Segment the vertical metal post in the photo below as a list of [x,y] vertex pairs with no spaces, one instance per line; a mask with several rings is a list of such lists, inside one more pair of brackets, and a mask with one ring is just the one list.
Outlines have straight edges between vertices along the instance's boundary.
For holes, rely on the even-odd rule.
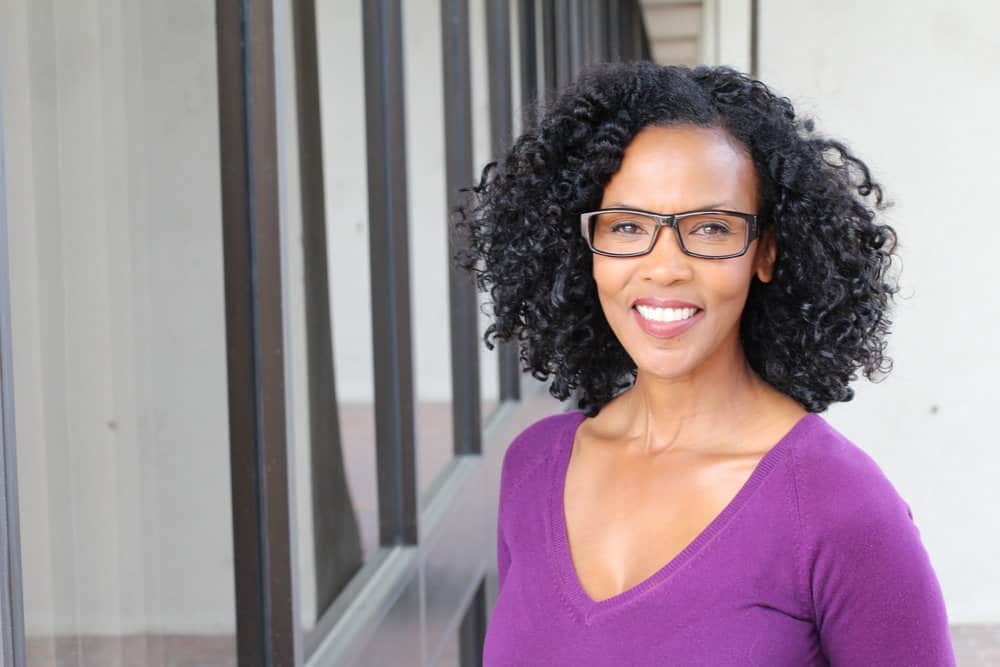
[[541,42],[543,55],[541,88],[540,97],[546,102],[551,101],[559,84],[559,78],[557,69],[560,58],[557,54],[558,47],[557,40],[556,4],[563,0],[541,0],[541,25],[536,38]]
[[[487,0],[487,33],[492,157],[498,158],[509,146],[512,139],[511,62],[511,47],[510,14],[507,0]],[[499,379],[499,400],[520,400],[520,373],[517,341],[500,344],[498,349]]]
[[459,627],[459,664],[463,667],[481,667],[483,663],[483,648],[487,623],[485,580],[481,580]]
[[619,35],[621,54],[621,60],[626,61],[635,61],[638,57],[639,47],[636,43],[635,36],[634,27],[636,7],[633,0],[627,0],[621,3],[620,10]]
[[381,546],[417,544],[417,504],[411,322],[409,282],[408,235],[404,106],[402,19],[400,0],[362,0],[363,18],[368,190],[371,265],[371,288],[379,510]]
[[574,80],[579,73],[584,63],[584,15],[585,11],[582,0],[565,0],[566,14],[565,18],[568,41],[570,81]]
[[648,61],[652,59],[652,53],[641,7],[638,0],[634,0],[635,29],[637,38],[637,43],[640,48],[638,56],[640,59]]
[[607,57],[609,61],[618,62],[623,61],[621,33],[622,12],[621,3],[617,0],[607,0],[607,12],[608,18],[607,25],[605,29],[607,34]]
[[555,69],[555,87],[560,90],[569,84],[574,75],[573,67],[574,61],[574,41],[573,36],[575,26],[572,21],[575,0],[554,0],[554,25]]
[[[467,186],[474,176],[472,145],[471,85],[468,16],[468,0],[441,0],[444,99],[446,136],[446,179],[448,211],[454,211],[461,202],[459,189]],[[449,264],[453,425],[453,441],[456,454],[477,454],[481,452],[481,414],[478,351],[478,315],[476,291],[471,276]],[[467,239],[449,232],[449,257],[458,250],[453,244],[465,243]]]
[[529,129],[535,124],[535,107],[539,97],[537,50],[537,37],[535,9],[535,0],[521,0],[519,11],[518,47],[520,52],[520,76],[522,115],[522,131]]
[[272,4],[269,0],[244,0],[238,3],[216,0],[224,272],[232,501],[233,511],[238,664],[271,667],[295,665],[295,653],[291,567],[285,409],[275,89],[274,32]]
[[3,88],[0,80],[0,643],[2,647],[0,662],[4,667],[22,667],[26,664],[20,547],[19,515],[15,437],[11,309],[9,282],[9,253],[6,216],[6,184],[3,139]]
[[760,77],[759,66],[759,15],[760,13],[759,0],[750,0],[750,76],[756,78]]
[[587,56],[587,64],[606,62],[608,58],[606,38],[609,22],[608,0],[588,0],[587,7],[589,18],[589,50]]

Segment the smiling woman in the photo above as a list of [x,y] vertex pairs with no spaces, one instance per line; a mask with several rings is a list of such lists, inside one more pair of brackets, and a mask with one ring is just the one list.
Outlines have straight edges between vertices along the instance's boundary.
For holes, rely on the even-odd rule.
[[894,286],[888,275],[897,236],[877,219],[883,195],[864,164],[840,143],[821,136],[765,85],[725,67],[682,68],[633,63],[592,67],[558,98],[500,161],[487,166],[458,227],[466,244],[456,259],[492,297],[494,317],[484,341],[519,340],[523,369],[551,382],[550,393],[563,400],[575,391],[581,409],[541,420],[524,430],[507,449],[502,466],[498,531],[499,594],[485,645],[486,665],[575,664],[952,665],[954,660],[941,591],[908,505],[870,457],[815,413],[854,396],[848,385],[860,372],[875,380],[890,367],[883,353]]
[[[731,214],[728,219],[706,214],[683,218],[677,225],[678,236],[666,234],[647,246],[644,254],[628,258],[594,254],[592,272],[602,310],[614,334],[639,369],[652,371],[654,377],[681,377],[710,362],[729,374],[732,362],[741,352],[738,324],[753,277],[770,283],[775,257],[774,235],[749,243],[748,221]],[[605,187],[601,205],[627,201],[635,208],[660,211],[702,211],[716,207],[755,214],[757,207],[757,177],[748,153],[733,144],[722,129],[680,125],[647,127],[639,132],[626,148],[621,165]],[[688,256],[691,251],[708,252],[718,245],[722,259]],[[716,240],[722,229],[729,231],[727,240]],[[640,372],[637,379],[646,380],[648,374]]]

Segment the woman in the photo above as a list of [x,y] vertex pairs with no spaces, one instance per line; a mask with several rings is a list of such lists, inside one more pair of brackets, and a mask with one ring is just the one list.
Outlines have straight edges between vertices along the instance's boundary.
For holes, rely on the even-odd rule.
[[499,593],[485,644],[485,665],[953,665],[954,659],[941,591],[908,506],[871,458],[817,415],[835,401],[850,401],[858,370],[874,380],[890,368],[884,352],[894,286],[889,275],[897,236],[875,216],[886,205],[866,166],[843,145],[819,135],[768,87],[726,67],[692,69],[635,63],[591,68],[566,90],[499,163],[488,166],[460,226],[470,242],[458,260],[492,296],[495,317],[484,340],[519,340],[523,365],[561,400],[576,392],[580,410],[553,415],[526,428],[507,449],[502,466],[498,532]]

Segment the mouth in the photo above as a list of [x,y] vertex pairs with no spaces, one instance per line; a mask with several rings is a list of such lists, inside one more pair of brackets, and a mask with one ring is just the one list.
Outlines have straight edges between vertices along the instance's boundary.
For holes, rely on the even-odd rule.
[[668,339],[678,337],[692,327],[703,318],[704,310],[695,306],[677,307],[656,307],[640,303],[632,307],[638,325],[646,334],[659,339]]
[[693,306],[687,307],[658,307],[642,304],[637,304],[632,307],[637,311],[641,318],[649,322],[664,323],[670,323],[683,321],[691,318],[702,312],[702,309]]

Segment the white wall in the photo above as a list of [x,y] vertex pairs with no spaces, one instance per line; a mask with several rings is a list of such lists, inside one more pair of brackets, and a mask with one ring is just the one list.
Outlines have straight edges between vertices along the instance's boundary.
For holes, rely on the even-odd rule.
[[[992,198],[1000,189],[1000,128],[996,119],[1000,101],[1000,38],[1000,5],[990,0],[968,0],[955,4],[885,0],[880,2],[801,0],[770,0],[760,3],[760,78],[794,101],[799,111],[816,117],[820,130],[846,141],[871,167],[896,204],[885,217],[901,235],[902,289],[889,350],[897,365],[883,384],[858,383],[856,400],[830,409],[828,419],[874,456],[910,505],[940,579],[952,622],[1000,622],[1000,520],[1000,442],[993,425],[999,397],[1000,357],[994,350],[994,329],[1000,322],[1000,300],[991,293],[1000,235]],[[724,20],[728,0],[722,0],[721,44],[745,41],[749,24]]]
[[27,0],[0,0],[0,80],[4,88],[4,139],[11,274],[16,430],[27,635],[153,632],[232,632],[234,617],[232,526],[230,512],[214,11],[201,2],[104,2],[40,3]]
[[749,71],[751,56],[751,39],[749,27],[751,15],[750,0],[718,0],[715,4],[717,9],[713,17],[713,26],[715,55],[718,63],[729,65],[741,71]]

